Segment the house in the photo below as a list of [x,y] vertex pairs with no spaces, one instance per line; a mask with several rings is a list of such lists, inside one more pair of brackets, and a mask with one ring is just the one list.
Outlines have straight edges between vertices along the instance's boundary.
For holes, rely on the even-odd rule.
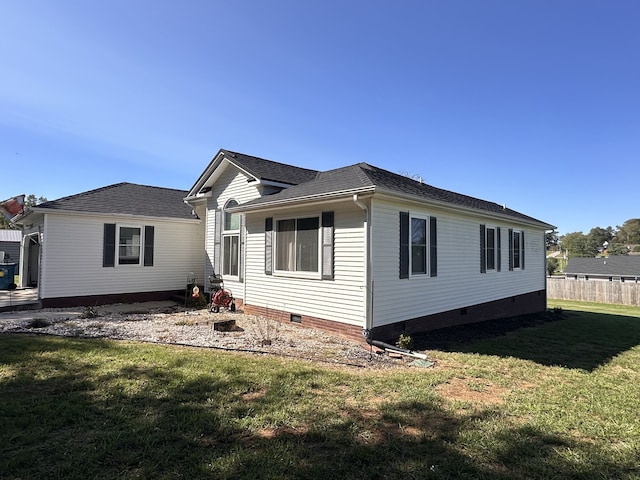
[[15,274],[19,273],[18,265],[20,260],[20,248],[22,236],[22,232],[20,230],[0,229],[0,263],[15,263],[16,265]]
[[363,329],[380,339],[395,339],[400,331],[408,333],[546,310],[545,232],[555,227],[497,204],[445,190],[363,163],[327,171],[313,171],[220,149],[193,186],[185,199],[205,222],[204,240],[206,253],[205,276],[220,273],[246,312],[362,338]]
[[142,301],[166,298],[177,291],[184,292],[187,275],[193,271],[203,275],[204,239],[204,223],[183,200],[187,191],[124,183],[120,183],[33,206],[14,219],[24,230],[21,258],[21,286],[39,286],[38,296],[44,307],[49,307]]
[[638,283],[640,280],[640,256],[626,256],[622,255],[596,258],[570,258],[564,272],[565,278],[576,280],[592,280],[626,282],[631,282]]
[[363,163],[326,171],[307,169],[220,149],[188,192],[123,183],[36,205],[16,219],[25,229],[22,254],[23,282],[37,284],[43,306],[78,305],[163,298],[184,288],[186,276],[193,273],[202,285],[213,274],[222,274],[226,286],[246,312],[361,339],[364,330],[379,340],[398,339],[396,335],[546,310],[545,232],[555,227],[498,204],[445,190]]

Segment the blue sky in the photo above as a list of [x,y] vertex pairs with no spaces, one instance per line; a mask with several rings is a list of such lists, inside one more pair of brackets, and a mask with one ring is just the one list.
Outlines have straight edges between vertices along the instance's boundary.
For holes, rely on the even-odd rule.
[[322,171],[363,161],[394,172],[419,176],[431,185],[493,201],[558,226],[560,234],[622,224],[627,219],[640,217],[640,1],[451,0],[391,1],[364,0],[176,1],[147,0],[73,1],[0,0],[0,162],[4,174],[0,186],[0,199],[23,193],[54,199],[122,181],[184,189],[189,189],[220,147]]

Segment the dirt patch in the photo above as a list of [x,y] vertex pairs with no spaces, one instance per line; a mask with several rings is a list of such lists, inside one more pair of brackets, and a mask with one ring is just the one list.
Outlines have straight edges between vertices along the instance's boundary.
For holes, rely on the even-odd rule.
[[444,399],[451,401],[459,401],[476,405],[497,405],[504,403],[504,396],[511,391],[505,387],[500,387],[485,379],[471,378],[453,378],[445,383],[437,385],[435,389]]

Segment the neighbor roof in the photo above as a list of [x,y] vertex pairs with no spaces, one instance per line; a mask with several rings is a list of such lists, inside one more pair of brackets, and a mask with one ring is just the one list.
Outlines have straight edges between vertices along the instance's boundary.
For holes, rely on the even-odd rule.
[[40,204],[33,208],[34,211],[68,211],[103,214],[129,215],[185,219],[194,219],[191,206],[186,205],[183,200],[187,193],[186,191],[123,182]]
[[570,258],[564,272],[565,274],[574,275],[594,275],[611,276],[640,277],[640,256],[609,256],[611,257],[591,258]]
[[554,228],[553,226],[499,204],[438,188],[432,186],[405,176],[393,173],[366,163],[359,163],[354,165],[318,173],[313,180],[290,187],[276,194],[261,197],[234,208],[234,211],[248,211],[276,204],[284,204],[324,197],[332,194],[367,193],[372,193],[376,192],[402,196],[439,204],[451,205],[507,217],[538,224],[548,229]]
[[22,231],[20,230],[4,229],[0,229],[0,242],[21,242],[22,238]]

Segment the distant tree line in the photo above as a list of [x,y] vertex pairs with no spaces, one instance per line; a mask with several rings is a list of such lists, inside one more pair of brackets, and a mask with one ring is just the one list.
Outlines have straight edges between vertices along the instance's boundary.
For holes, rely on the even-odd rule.
[[634,218],[626,221],[615,229],[610,226],[605,228],[594,227],[586,235],[582,232],[572,232],[559,237],[555,232],[547,234],[547,248],[560,248],[569,258],[578,257],[594,257],[605,254],[610,255],[628,255],[631,251],[640,252],[640,218]]

